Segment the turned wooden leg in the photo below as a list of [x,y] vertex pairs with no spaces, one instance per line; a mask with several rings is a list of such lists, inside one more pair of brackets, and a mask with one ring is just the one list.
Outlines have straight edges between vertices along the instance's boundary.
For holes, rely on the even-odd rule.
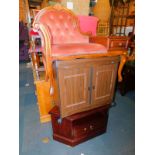
[[121,82],[123,78],[122,77],[122,70],[124,66],[125,62],[126,64],[127,56],[125,55],[121,55],[121,59],[120,64],[118,70],[118,81]]

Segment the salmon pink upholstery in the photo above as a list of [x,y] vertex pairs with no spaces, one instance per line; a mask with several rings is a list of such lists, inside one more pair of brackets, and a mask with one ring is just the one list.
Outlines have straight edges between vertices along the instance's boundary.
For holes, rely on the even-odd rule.
[[96,36],[97,23],[99,19],[97,17],[93,16],[83,16],[79,15],[78,18],[80,22],[80,27],[82,32],[91,32],[92,34],[92,36]]
[[73,55],[74,52],[74,55],[87,54],[102,53],[106,53],[107,49],[103,46],[99,44],[91,43],[71,43],[73,44],[68,44],[56,45],[52,45],[52,56],[62,56],[60,55],[66,56]]
[[[102,45],[98,44],[89,43],[89,36],[83,34],[81,30],[80,29],[80,25],[78,17],[76,16],[70,11],[64,8],[57,9],[51,6],[51,7],[44,8],[44,9],[37,13],[33,24],[36,29],[40,26],[44,27],[46,31],[46,34],[44,34],[45,31],[42,29],[40,29],[43,46],[43,53],[44,51],[48,52],[44,55],[57,56],[64,55],[68,56],[73,55],[88,54],[103,53],[107,52],[106,48]],[[90,24],[92,22],[87,22],[84,24],[89,23],[89,24],[84,26],[84,30],[86,30],[86,27],[90,27],[91,29],[95,29],[95,24],[94,19],[94,25]],[[97,33],[95,32],[97,31],[93,30],[93,34]],[[83,20],[85,18],[82,18],[82,22]]]
[[89,40],[88,36],[84,35],[81,34],[78,29],[77,24],[78,21],[76,17],[70,14],[66,11],[62,10],[51,10],[53,11],[48,11],[43,14],[40,18],[40,23],[45,24],[48,28],[51,34],[52,38],[52,44],[57,44],[74,43],[88,43],[89,41]]

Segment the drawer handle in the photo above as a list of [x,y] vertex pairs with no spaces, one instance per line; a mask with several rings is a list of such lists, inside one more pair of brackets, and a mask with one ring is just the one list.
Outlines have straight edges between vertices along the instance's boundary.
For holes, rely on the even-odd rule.
[[88,130],[86,129],[88,128],[84,128],[84,131]]
[[119,46],[122,46],[124,44],[120,43],[119,42]]
[[90,130],[93,130],[94,128],[91,124],[90,126]]

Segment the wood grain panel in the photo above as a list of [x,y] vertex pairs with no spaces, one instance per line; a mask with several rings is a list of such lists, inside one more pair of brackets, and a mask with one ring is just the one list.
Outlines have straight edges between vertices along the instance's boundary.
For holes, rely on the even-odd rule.
[[96,88],[95,95],[95,99],[102,99],[102,98],[110,96],[110,91],[111,89],[110,88],[111,84],[112,80],[111,82],[112,76],[113,74],[111,70],[100,70],[102,71],[97,71],[96,75],[95,84]]
[[[117,64],[110,64],[106,65],[102,64],[98,64],[98,65],[94,67],[93,80],[93,85],[92,98],[92,102],[95,106],[100,105],[110,104],[111,100],[113,97],[113,93],[115,85],[116,76],[117,68]],[[113,61],[110,63],[114,63]]]
[[49,112],[54,105],[53,102],[53,97],[51,96],[50,95],[49,91],[50,87],[50,83],[43,80],[41,81],[37,80],[39,81],[35,81],[36,89],[38,103],[38,107],[40,116],[40,120],[42,123],[47,122],[51,120],[51,118],[49,114]]
[[68,69],[59,70],[59,84],[61,103],[61,115],[63,116],[67,116],[68,114],[72,114],[76,111],[80,111],[79,112],[89,104],[88,101],[88,97],[89,93],[88,89],[89,81],[89,68],[73,68],[75,67]]

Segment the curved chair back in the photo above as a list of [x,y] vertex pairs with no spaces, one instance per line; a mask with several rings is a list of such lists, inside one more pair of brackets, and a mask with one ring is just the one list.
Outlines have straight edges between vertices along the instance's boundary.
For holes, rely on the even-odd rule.
[[52,6],[45,8],[39,12],[38,12],[36,16],[33,24],[34,26],[37,24],[42,24],[43,26],[49,34],[50,40],[51,42],[49,43],[53,44],[57,44],[76,43],[88,43],[89,41],[89,40],[88,36],[84,35],[81,33],[80,32],[79,21],[77,17],[69,10],[65,8],[60,5],[56,5],[54,6],[52,8]]

